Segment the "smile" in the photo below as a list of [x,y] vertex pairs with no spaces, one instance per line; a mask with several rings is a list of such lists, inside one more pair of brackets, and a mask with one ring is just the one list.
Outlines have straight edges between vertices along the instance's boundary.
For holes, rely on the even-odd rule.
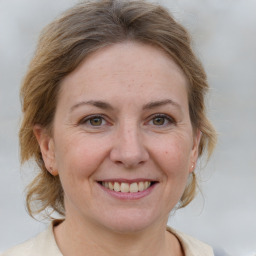
[[109,181],[111,182],[105,181],[103,181],[99,183],[107,189],[117,192],[126,193],[133,193],[142,192],[148,189],[154,182],[150,181],[142,181],[130,183],[125,182]]

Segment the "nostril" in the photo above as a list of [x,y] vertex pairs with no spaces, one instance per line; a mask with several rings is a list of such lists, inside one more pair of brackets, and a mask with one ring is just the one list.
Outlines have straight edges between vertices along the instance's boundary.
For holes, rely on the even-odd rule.
[[138,165],[140,165],[146,162],[149,157],[149,155],[143,144],[143,143],[140,142],[140,139],[134,139],[130,138],[130,140],[126,139],[122,139],[117,142],[112,149],[110,153],[110,159],[116,164],[125,166],[125,168],[129,168],[134,167]]

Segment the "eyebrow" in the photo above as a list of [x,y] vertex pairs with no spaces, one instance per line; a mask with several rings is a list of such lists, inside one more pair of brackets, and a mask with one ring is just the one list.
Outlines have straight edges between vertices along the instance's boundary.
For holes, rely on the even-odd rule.
[[[71,107],[70,112],[74,111],[75,109],[84,105],[89,105],[94,106],[101,109],[108,110],[114,110],[113,106],[110,105],[110,104],[103,101],[97,101],[92,100],[88,101],[83,101],[76,104]],[[181,109],[181,106],[176,102],[170,99],[167,99],[163,100],[155,101],[145,104],[142,109],[145,110],[149,109],[153,109],[159,107],[170,104],[178,108],[179,109]]]
[[143,106],[143,110],[156,108],[159,107],[170,104],[174,106],[179,109],[181,109],[181,106],[176,102],[170,99],[164,99],[166,100],[154,101],[149,103]]
[[113,110],[113,107],[109,104],[105,102],[101,101],[97,101],[92,100],[88,101],[83,101],[76,104],[71,107],[70,112],[75,111],[73,110],[81,106],[85,105],[89,105],[94,106],[101,109],[108,110]]

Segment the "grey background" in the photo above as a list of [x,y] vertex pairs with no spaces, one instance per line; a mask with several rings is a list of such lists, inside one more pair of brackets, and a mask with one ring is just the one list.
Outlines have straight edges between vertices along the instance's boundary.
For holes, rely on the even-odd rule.
[[[256,0],[172,0],[159,2],[169,7],[176,18],[186,26],[192,34],[194,47],[205,66],[211,87],[208,103],[209,115],[219,134],[218,145],[212,158],[206,167],[203,163],[199,164],[202,192],[193,203],[186,208],[173,213],[169,221],[172,226],[196,237],[215,246],[218,255],[245,256],[256,256],[256,110]],[[49,0],[0,0],[0,132],[0,252],[15,244],[22,242],[45,228],[46,224],[39,223],[28,216],[24,206],[24,186],[31,176],[32,165],[26,165],[21,168],[19,162],[18,140],[17,136],[20,120],[19,86],[33,52],[40,30],[58,14],[78,1],[66,0],[53,1]]]

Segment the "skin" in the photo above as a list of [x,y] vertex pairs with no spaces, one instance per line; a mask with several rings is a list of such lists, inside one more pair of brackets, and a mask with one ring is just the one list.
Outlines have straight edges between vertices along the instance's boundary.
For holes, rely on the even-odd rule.
[[[188,83],[184,74],[171,58],[156,47],[132,42],[125,42],[104,48],[86,58],[77,69],[66,77],[62,83],[53,125],[53,131],[50,136],[43,127],[35,126],[34,132],[38,140],[46,167],[54,175],[59,175],[65,192],[66,219],[54,229],[57,244],[64,255],[98,255],[133,255],[184,255],[176,237],[165,230],[169,214],[182,196],[189,174],[193,171],[198,155],[198,146],[200,139],[200,131],[194,132],[190,121],[187,92]],[[129,182],[143,180],[155,181],[154,185],[146,195],[136,199],[118,198],[109,193],[98,182],[98,181],[124,180]]]

